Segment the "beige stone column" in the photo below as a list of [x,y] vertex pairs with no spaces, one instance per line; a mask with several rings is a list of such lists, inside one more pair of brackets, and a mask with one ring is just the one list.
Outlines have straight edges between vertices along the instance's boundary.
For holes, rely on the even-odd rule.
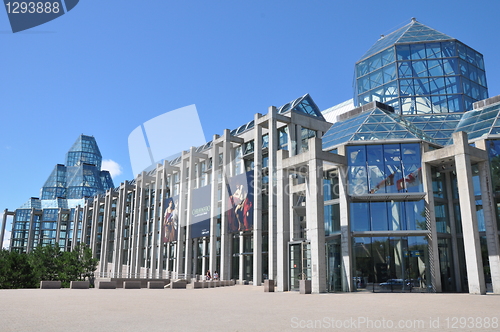
[[465,152],[468,145],[467,136],[462,132],[453,134],[454,145],[456,150],[455,160],[459,193],[460,210],[461,212],[464,243],[465,255],[467,267],[467,277],[470,294],[485,294],[486,292],[483,267],[477,221],[476,208],[472,176],[470,155]]

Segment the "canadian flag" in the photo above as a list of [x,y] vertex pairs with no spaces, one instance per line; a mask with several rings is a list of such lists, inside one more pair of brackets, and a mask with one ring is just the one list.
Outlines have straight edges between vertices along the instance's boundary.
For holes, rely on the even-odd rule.
[[401,179],[396,182],[397,190],[402,190],[406,188],[406,189],[411,187],[419,185],[421,182],[421,167],[419,167],[419,168],[405,177]]

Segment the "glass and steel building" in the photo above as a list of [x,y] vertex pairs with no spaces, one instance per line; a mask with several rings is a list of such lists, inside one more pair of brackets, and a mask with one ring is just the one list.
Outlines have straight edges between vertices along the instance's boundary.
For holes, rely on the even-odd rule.
[[[79,213],[77,229],[82,231],[75,239],[89,244],[99,261],[99,278],[200,279],[208,270],[218,272],[221,279],[259,286],[267,279],[274,281],[277,291],[293,291],[310,282],[312,292],[468,292],[473,294],[500,293],[500,96],[488,98],[482,55],[457,40],[414,21],[381,39],[356,63],[356,98],[321,112],[308,93],[280,107],[271,106],[265,114],[256,113],[248,122],[233,130],[226,130],[204,145],[180,152],[179,156],[87,200]],[[46,185],[48,194],[62,193],[70,181],[64,178],[64,170],[58,166]],[[61,220],[60,214],[44,210],[37,218],[55,219]],[[31,220],[30,208],[19,212],[19,220]],[[51,226],[50,231],[60,234],[64,229]]]
[[[460,118],[461,113],[471,110],[474,102],[488,98],[488,93],[483,55],[454,38],[433,29],[413,19],[410,23],[378,40],[361,58],[355,65],[355,99],[358,107],[373,101],[381,102],[393,107],[397,113],[408,115],[408,119],[440,141],[449,138]],[[441,128],[443,121],[445,126]]]
[[57,164],[41,189],[39,198],[32,197],[24,204],[13,212],[5,210],[5,216],[9,215],[13,216],[12,234],[9,249],[21,252],[28,252],[39,244],[57,244],[64,250],[70,250],[78,242],[82,241],[81,221],[83,216],[81,212],[86,199],[105,192],[114,187],[109,171],[101,170],[102,157],[94,137],[81,134],[66,155],[66,164]]

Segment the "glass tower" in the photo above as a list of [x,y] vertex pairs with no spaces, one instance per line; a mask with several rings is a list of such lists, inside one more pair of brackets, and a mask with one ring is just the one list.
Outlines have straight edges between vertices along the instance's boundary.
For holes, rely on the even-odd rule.
[[82,241],[81,219],[82,215],[76,212],[78,206],[83,207],[86,198],[105,193],[107,189],[115,188],[109,172],[101,169],[102,157],[94,137],[81,134],[66,155],[66,165],[57,164],[41,189],[40,198],[31,198],[16,211],[14,216],[11,240],[11,250],[26,252],[39,245],[58,244],[63,250],[71,250],[72,243]]
[[426,114],[462,112],[471,110],[473,102],[488,98],[486,78],[483,57],[480,53],[451,37],[426,26],[413,19],[410,23],[386,36],[382,36],[361,58],[355,65],[355,97],[358,107],[373,101],[378,101],[391,106],[398,112],[402,114]]

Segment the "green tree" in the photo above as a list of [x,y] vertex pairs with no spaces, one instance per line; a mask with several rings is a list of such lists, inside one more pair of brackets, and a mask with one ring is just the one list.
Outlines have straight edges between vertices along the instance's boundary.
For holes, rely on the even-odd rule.
[[39,245],[30,253],[29,257],[30,263],[36,276],[38,280],[45,280],[50,281],[59,280],[59,273],[61,272],[63,263],[61,257],[63,253],[61,251],[58,245],[46,245],[45,246]]
[[15,252],[9,252],[5,250],[0,250],[0,288],[3,289],[28,288],[36,288],[38,285],[38,281],[29,262],[29,258],[27,254]]

